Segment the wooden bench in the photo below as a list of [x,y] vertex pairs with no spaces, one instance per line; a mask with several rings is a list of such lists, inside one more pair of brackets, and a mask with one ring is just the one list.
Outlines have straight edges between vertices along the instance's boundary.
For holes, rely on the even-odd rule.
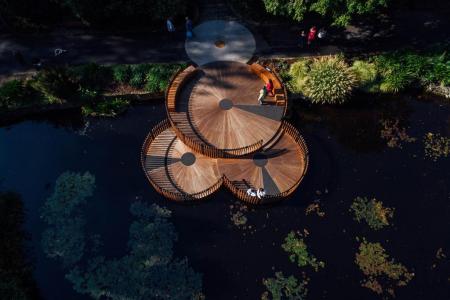
[[272,104],[282,106],[284,106],[286,102],[284,90],[282,84],[276,75],[269,71],[265,68],[257,63],[253,63],[250,67],[251,71],[256,75],[263,80],[266,85],[269,81],[270,78],[273,82],[274,90],[274,96],[268,96],[264,99],[263,103]]
[[168,88],[166,96],[167,106],[169,112],[173,112],[175,111],[177,95],[180,88],[185,82],[191,78],[196,74],[197,70],[194,66],[189,66],[189,67],[175,75]]

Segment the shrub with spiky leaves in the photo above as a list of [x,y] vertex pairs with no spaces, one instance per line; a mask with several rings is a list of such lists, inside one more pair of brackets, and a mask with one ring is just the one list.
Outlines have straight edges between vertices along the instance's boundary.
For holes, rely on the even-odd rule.
[[324,57],[314,60],[310,67],[303,90],[304,95],[314,103],[329,104],[340,104],[346,102],[357,82],[356,76],[342,58],[337,56],[333,56],[331,57]]
[[351,68],[355,75],[358,81],[358,88],[368,92],[376,92],[379,90],[379,86],[377,83],[378,77],[378,73],[377,66],[373,63],[368,61],[356,60],[352,64]]
[[288,86],[288,87],[292,92],[297,93],[301,93],[305,90],[307,78],[308,74],[310,70],[310,65],[312,61],[309,59],[301,59],[291,65],[289,71],[289,76],[290,80]]

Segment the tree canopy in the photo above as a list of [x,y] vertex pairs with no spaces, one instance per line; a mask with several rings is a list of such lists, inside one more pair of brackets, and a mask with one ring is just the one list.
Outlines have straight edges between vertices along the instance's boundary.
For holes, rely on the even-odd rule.
[[359,15],[363,15],[372,13],[383,7],[387,6],[389,0],[263,0],[266,10],[275,15],[286,16],[298,21],[302,21],[307,13],[314,12],[320,14],[321,16],[331,18],[333,25],[342,26],[348,25],[352,18]]

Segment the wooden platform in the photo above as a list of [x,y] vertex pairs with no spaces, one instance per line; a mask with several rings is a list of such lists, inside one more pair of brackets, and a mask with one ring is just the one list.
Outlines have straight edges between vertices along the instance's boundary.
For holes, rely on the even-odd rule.
[[[147,137],[142,148],[141,157],[142,167],[149,181],[156,190],[168,198],[177,201],[190,201],[204,198],[212,194],[222,186],[226,187],[240,200],[253,204],[262,204],[284,199],[294,192],[304,177],[308,166],[308,150],[305,142],[297,130],[283,119],[287,104],[286,91],[276,74],[257,64],[250,65],[234,62],[216,62],[197,68],[191,66],[179,72],[172,78],[166,94],[166,106],[168,118],[154,127]],[[265,99],[271,105],[263,105],[258,102],[259,91],[269,79],[273,81],[275,89],[274,95]],[[246,194],[248,189],[265,189],[266,195],[260,198]]]
[[[254,204],[268,203],[288,196],[294,191],[301,181],[306,171],[308,163],[308,155],[306,146],[300,136],[291,133],[284,128],[291,128],[289,124],[283,126],[283,133],[278,141],[268,150],[239,158],[230,159],[224,158],[215,159],[197,153],[183,143],[176,135],[174,130],[170,127],[170,123],[166,121],[166,126],[143,147],[142,156],[142,165],[149,180],[156,189],[171,199],[179,201],[189,201],[203,198],[212,194],[224,184],[241,200]],[[247,188],[264,188],[267,196],[261,199],[255,197],[251,197],[246,194]]]
[[[167,112],[179,121],[181,114],[186,121],[175,124],[181,134],[192,137],[192,139],[207,146],[234,154],[236,149],[244,149],[238,154],[242,155],[255,151],[253,145],[257,144],[261,147],[272,139],[280,129],[282,119],[285,113],[286,101],[280,102],[280,105],[261,105],[258,101],[259,91],[265,85],[264,76],[259,77],[249,65],[236,62],[215,62],[196,69],[196,76],[179,89],[176,110]],[[281,86],[280,82],[275,82],[275,86]],[[265,97],[269,100],[276,97]],[[198,136],[193,138],[193,133]]]

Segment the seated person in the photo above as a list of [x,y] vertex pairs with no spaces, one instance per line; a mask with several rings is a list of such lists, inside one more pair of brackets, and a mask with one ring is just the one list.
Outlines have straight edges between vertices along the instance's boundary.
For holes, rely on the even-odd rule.
[[250,188],[247,190],[247,195],[254,197],[257,196],[257,192],[258,192],[256,189]]
[[262,188],[258,189],[257,193],[257,197],[260,199],[264,197],[266,194],[265,190],[263,189],[265,188]]
[[267,92],[270,96],[274,96],[274,87],[273,82],[270,78],[266,85],[266,88]]
[[260,90],[258,100],[259,104],[263,104],[264,100],[264,98],[265,98],[267,94],[267,90],[266,86],[262,86],[264,87]]

